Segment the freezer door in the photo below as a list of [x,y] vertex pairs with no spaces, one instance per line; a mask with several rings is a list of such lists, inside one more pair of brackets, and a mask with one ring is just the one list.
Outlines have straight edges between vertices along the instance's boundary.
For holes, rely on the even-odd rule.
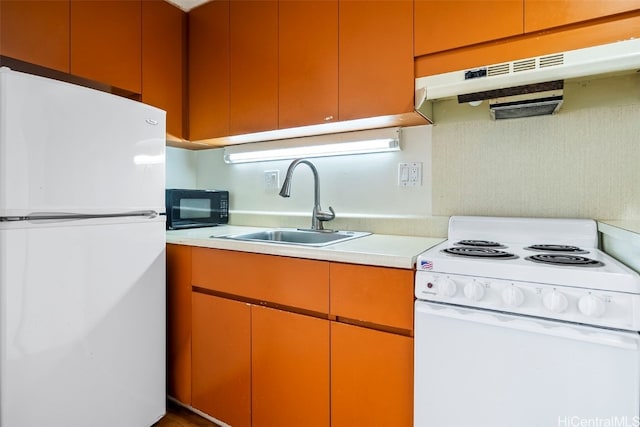
[[113,219],[77,221],[71,228],[58,223],[0,230],[0,427],[147,427],[157,421],[165,412],[165,255],[164,222],[160,219],[125,222]]
[[164,212],[165,162],[165,112],[141,103],[106,93],[62,82],[12,71],[2,67],[0,71],[0,217],[25,216],[35,212],[106,213],[141,210]]
[[640,354],[638,334],[587,327],[418,301],[416,305],[415,334],[414,427],[549,427],[607,425],[633,426],[638,424],[640,413]]

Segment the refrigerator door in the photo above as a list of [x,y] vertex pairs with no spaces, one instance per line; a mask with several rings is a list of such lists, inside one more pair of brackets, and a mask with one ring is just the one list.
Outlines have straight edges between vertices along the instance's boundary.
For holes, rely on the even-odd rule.
[[74,227],[64,222],[0,223],[0,360],[0,427],[147,427],[157,421],[165,412],[165,259],[164,217],[151,219],[98,219],[73,221]]
[[20,217],[39,212],[50,213],[113,213],[126,211],[149,210],[164,212],[165,162],[165,111],[124,98],[75,85],[0,68],[0,217]]

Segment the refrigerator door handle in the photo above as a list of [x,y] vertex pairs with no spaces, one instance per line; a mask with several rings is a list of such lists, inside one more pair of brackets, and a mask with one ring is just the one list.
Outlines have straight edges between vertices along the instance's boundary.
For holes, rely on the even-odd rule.
[[0,217],[0,222],[27,221],[54,220],[79,220],[90,219],[109,218],[132,217],[141,217],[151,219],[156,217],[160,214],[154,210],[142,210],[140,211],[134,211],[114,213],[96,214],[61,213],[36,212],[25,216],[14,216]]

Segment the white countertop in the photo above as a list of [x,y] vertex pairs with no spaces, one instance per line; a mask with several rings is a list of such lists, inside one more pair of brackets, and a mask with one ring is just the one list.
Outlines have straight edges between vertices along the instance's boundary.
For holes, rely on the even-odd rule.
[[640,235],[640,220],[598,220],[598,228],[600,232],[607,233],[626,232],[635,234]]
[[638,272],[640,272],[640,220],[598,220],[598,230],[601,234],[601,241],[602,249],[608,254],[612,256]]
[[416,256],[446,239],[439,238],[373,234],[359,238],[321,247],[314,247],[286,244],[256,242],[217,238],[221,236],[264,230],[265,227],[257,227],[235,226],[222,226],[170,231],[166,233],[167,243],[255,253],[358,264],[410,269],[415,268]]

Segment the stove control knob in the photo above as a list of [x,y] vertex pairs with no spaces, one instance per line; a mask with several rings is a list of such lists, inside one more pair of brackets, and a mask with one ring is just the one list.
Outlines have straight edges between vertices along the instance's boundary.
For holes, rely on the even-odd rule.
[[504,303],[508,306],[513,307],[518,307],[523,304],[525,298],[522,290],[518,287],[512,285],[505,287],[502,293],[502,299]]
[[604,314],[605,310],[605,305],[604,301],[600,298],[592,294],[588,294],[580,298],[578,302],[578,307],[580,312],[584,315],[590,317],[600,317]]
[[476,301],[480,301],[484,296],[485,291],[484,286],[476,281],[473,281],[464,286],[464,294],[466,298]]
[[437,292],[438,296],[445,297],[451,297],[455,295],[457,291],[456,283],[452,279],[443,277],[437,280],[436,285],[437,283]]
[[551,311],[557,313],[562,313],[567,309],[568,305],[568,300],[566,296],[562,293],[556,290],[548,292],[543,295],[543,303],[546,308]]

